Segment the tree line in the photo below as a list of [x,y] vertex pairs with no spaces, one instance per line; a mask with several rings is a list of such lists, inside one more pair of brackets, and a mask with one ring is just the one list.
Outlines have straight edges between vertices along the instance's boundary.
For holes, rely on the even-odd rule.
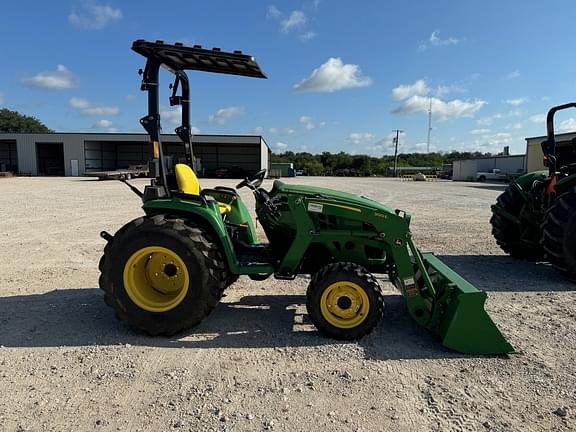
[[[375,175],[380,176],[391,175],[394,165],[394,156],[386,155],[379,157],[364,155],[353,155],[343,152],[336,153],[324,152],[320,154],[313,154],[306,152],[297,152],[288,151],[278,154],[272,153],[272,163],[294,163],[294,170],[301,170],[306,175],[316,176],[329,175],[371,176]],[[493,156],[491,153],[450,151],[446,153],[402,153],[398,155],[397,167],[434,167],[441,169],[443,165],[452,163],[454,160]]]
[[0,133],[51,133],[53,131],[44,125],[41,121],[36,118],[31,116],[27,116],[16,111],[12,111],[5,108],[0,110]]

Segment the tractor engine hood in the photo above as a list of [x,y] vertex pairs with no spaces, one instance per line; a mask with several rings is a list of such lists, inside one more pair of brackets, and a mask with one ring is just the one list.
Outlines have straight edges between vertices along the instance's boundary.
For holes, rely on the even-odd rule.
[[300,195],[304,196],[308,199],[316,199],[320,201],[335,201],[339,204],[357,208],[362,208],[368,210],[372,210],[376,212],[392,214],[397,214],[394,210],[377,201],[365,196],[360,196],[348,193],[325,188],[301,185],[286,184],[276,179],[271,194],[279,193],[286,194]]

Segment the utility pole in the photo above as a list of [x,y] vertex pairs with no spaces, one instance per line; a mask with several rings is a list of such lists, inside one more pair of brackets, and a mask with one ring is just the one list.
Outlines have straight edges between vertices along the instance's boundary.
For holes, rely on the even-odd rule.
[[430,143],[432,127],[432,97],[430,97],[429,101],[428,120],[428,128],[427,147],[427,153],[430,153]]
[[396,132],[396,136],[393,139],[393,143],[395,144],[394,163],[394,177],[397,177],[397,157],[399,141],[399,133],[403,132],[403,130],[401,130],[395,129],[397,130],[393,130],[393,132]]

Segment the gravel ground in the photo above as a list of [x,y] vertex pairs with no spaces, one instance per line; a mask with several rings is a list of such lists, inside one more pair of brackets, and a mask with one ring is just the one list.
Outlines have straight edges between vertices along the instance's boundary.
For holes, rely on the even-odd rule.
[[[142,214],[139,199],[120,183],[70,178],[17,178],[0,180],[0,431],[78,431],[82,430],[173,431],[440,431],[459,430],[498,431],[560,431],[576,429],[576,286],[563,280],[548,265],[520,262],[503,255],[490,235],[489,207],[504,188],[500,185],[442,182],[416,183],[386,179],[298,178],[298,182],[364,194],[412,213],[412,229],[419,248],[433,251],[488,295],[487,311],[519,353],[508,357],[465,356],[444,349],[437,340],[411,321],[397,292],[384,280],[386,306],[384,319],[377,329],[358,343],[341,343],[320,337],[306,319],[304,293],[309,280],[255,282],[243,277],[227,291],[227,296],[206,321],[188,333],[172,338],[149,338],[115,320],[113,312],[104,305],[98,285],[97,263],[105,243],[99,237],[100,230],[116,231],[122,224]],[[234,185],[233,181],[203,180],[204,186]],[[245,190],[243,196],[253,208],[253,200]],[[134,182],[142,188],[144,180]]]

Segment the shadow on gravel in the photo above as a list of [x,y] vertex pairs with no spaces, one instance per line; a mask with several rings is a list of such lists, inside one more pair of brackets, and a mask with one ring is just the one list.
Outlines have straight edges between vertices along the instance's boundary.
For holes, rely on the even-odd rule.
[[566,279],[550,265],[542,262],[538,263],[520,260],[504,255],[473,255],[443,256],[439,255],[438,257],[462,276],[478,288],[484,291],[509,292],[538,292],[561,291],[576,291],[576,285]]
[[104,305],[100,289],[67,289],[52,291],[44,294],[4,297],[0,297],[0,345],[7,347],[46,347],[99,345],[104,346],[122,345],[204,349],[219,348],[272,348],[338,346],[342,344],[357,344],[364,349],[366,357],[372,359],[406,359],[467,357],[443,348],[439,341],[410,319],[406,311],[402,297],[398,295],[385,296],[385,315],[380,325],[369,335],[358,342],[340,342],[322,337],[307,321],[308,316],[299,312],[304,309],[305,295],[268,295],[246,296],[237,302],[220,304],[204,322],[190,331],[173,337],[150,337],[136,331],[114,318],[112,310]]

